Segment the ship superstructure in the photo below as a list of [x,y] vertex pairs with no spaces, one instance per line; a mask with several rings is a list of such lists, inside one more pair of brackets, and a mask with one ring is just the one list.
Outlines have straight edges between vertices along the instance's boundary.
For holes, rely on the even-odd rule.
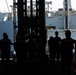
[[76,20],[75,22],[76,16],[76,10],[73,10],[71,6],[71,0],[64,0],[63,3],[63,8],[59,8],[58,11],[51,11],[51,16],[50,17],[46,16],[46,23],[48,34],[48,38],[51,36],[55,36],[54,32],[55,34],[55,31],[59,31],[59,34],[61,38],[64,38],[65,36],[64,32],[66,32],[64,31],[68,29],[71,30],[72,34],[72,38],[76,39],[76,35],[75,37],[76,33]]
[[[70,29],[72,33],[72,38],[76,39],[76,35],[75,37],[76,33],[76,20],[75,22],[76,18],[76,11],[72,9],[71,4],[71,0],[64,0],[63,3],[63,8],[59,8],[58,11],[51,11],[52,7],[52,1],[48,2],[44,2],[46,3],[45,6],[46,6],[45,11],[45,22],[47,30],[47,38],[48,40],[50,36],[55,36],[55,31],[59,31],[59,35],[62,39],[63,37],[64,39],[65,35],[64,33],[66,29]],[[12,17],[10,17],[6,20],[7,17],[6,17],[5,17],[5,21],[1,21],[0,24],[0,28],[1,32],[0,30],[0,36],[2,35],[3,32],[7,32],[10,37],[12,41],[13,42],[14,42],[14,38],[16,38],[16,36],[18,29],[17,30],[18,24],[18,20],[17,22],[18,19],[17,14],[18,16],[17,11],[17,7],[16,2],[17,1],[13,0],[14,4],[13,2],[13,10],[15,11],[12,12],[13,16],[13,19],[11,14],[11,13],[10,13],[6,14],[6,16],[8,16],[8,14],[10,14],[9,17],[10,16]],[[36,14],[36,7],[39,7],[35,5],[37,4],[34,4],[37,2],[33,2],[33,6],[32,4],[33,8],[32,9],[33,13],[30,13],[30,6],[27,6],[27,10],[28,8],[27,13],[28,11],[27,15],[30,16],[30,14],[33,14],[34,17],[37,13],[38,14],[37,12]],[[1,38],[3,37],[0,37]]]
[[[76,20],[75,22],[76,16],[76,11],[72,9],[71,4],[71,0],[63,0],[63,8],[59,8],[58,11],[51,11],[52,7],[52,1],[48,1],[50,2],[46,1],[45,4],[45,21],[48,33],[48,38],[51,34],[55,35],[54,34],[53,32],[57,30],[60,32],[61,30],[63,32],[67,29],[69,29],[74,32],[76,31]],[[12,11],[13,15],[13,19],[12,22],[14,26],[12,27],[16,27],[14,29],[14,34],[16,37],[15,33],[16,35],[16,31],[17,29],[16,28],[18,25],[17,19],[18,21],[17,12],[17,4],[16,6],[17,0],[13,0],[13,6],[12,6],[14,11]],[[36,1],[35,1],[33,2],[32,3],[33,13],[32,13],[35,17],[36,13]],[[30,14],[30,8],[31,10],[30,5],[30,1],[28,1],[29,6],[28,4],[27,7],[27,13],[28,11],[27,15],[30,16],[31,12]],[[6,16],[5,20],[7,18]],[[37,7],[38,9],[38,6]],[[62,38],[62,35],[61,36]]]

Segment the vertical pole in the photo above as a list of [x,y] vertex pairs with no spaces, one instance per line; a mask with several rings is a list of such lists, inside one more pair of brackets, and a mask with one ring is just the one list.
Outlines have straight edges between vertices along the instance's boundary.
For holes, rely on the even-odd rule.
[[76,39],[75,41],[75,70],[76,68]]
[[69,30],[70,20],[70,16],[69,18],[70,15],[69,8],[70,10],[69,6],[70,8],[69,4],[69,0],[68,1],[68,28]]
[[39,27],[40,31],[39,29],[40,33],[40,41],[41,39],[40,44],[40,54],[43,61],[44,61],[48,60],[46,58],[45,47],[46,49],[46,36],[45,23],[45,0],[39,0]]
[[32,1],[33,0],[31,0],[30,4],[31,8],[31,16],[33,16],[33,8],[32,5],[33,7]]
[[65,11],[65,2],[63,2],[63,6],[64,8],[63,12],[64,20],[64,32],[66,28],[65,25],[66,27],[65,20],[65,14],[66,16]]
[[39,16],[39,7],[38,9],[39,4],[39,0],[36,0],[36,16]]
[[19,34],[21,34],[21,30],[23,23],[23,0],[18,0],[18,30]]
[[45,0],[39,0],[39,16],[40,28],[41,32],[40,30],[41,34],[41,36],[44,32],[45,28]]
[[14,31],[14,43],[16,39],[16,3],[15,5],[16,1],[14,0],[13,1],[13,19]]
[[64,4],[65,16],[65,28],[68,29],[68,0],[64,0]]
[[25,0],[25,18],[27,15],[27,0]]
[[71,0],[68,0],[68,30],[71,24],[70,22],[71,22],[70,18],[70,14],[71,4]]

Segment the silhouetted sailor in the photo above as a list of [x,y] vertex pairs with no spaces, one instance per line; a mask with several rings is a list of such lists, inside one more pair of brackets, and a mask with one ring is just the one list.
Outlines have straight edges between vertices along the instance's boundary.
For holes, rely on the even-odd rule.
[[49,41],[48,39],[48,44],[50,56],[50,61],[52,62],[53,57],[53,53],[54,49],[53,51],[54,47],[54,40],[53,36],[50,36]]
[[61,38],[59,36],[59,32],[57,31],[55,32],[54,43],[54,53],[53,60],[55,61],[56,56],[57,58],[57,63],[59,63],[60,50],[60,48]]
[[[9,63],[10,53],[10,48],[12,43],[10,39],[8,37],[7,33],[3,33],[3,40],[2,38],[0,42],[1,52],[2,63],[4,66],[4,61],[6,65],[7,67]],[[5,61],[6,59],[6,63]]]
[[73,58],[73,54],[72,54],[74,46],[73,47],[74,41],[75,40],[71,38],[71,34],[70,30],[68,30],[65,32],[66,38],[63,39],[61,44],[62,46],[62,54],[61,55],[62,59],[61,57],[62,64],[61,62],[62,66],[62,75],[65,75],[65,70],[66,70],[68,75],[72,74],[71,73],[71,62]]

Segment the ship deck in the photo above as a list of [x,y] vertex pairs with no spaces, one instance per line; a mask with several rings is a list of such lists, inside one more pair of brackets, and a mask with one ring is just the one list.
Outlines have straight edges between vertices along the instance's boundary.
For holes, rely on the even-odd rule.
[[[4,67],[4,69],[1,64],[1,59],[0,62],[0,74],[4,75],[5,74],[14,75],[16,74],[20,74],[24,75],[22,74],[26,75],[24,74],[29,75],[30,74],[35,75],[33,74],[37,75],[41,74],[41,75],[45,74],[46,75],[50,75],[48,74],[53,75],[61,75],[61,63],[57,64],[56,61],[53,65],[50,61],[44,62],[40,62],[42,63],[36,62],[32,62],[29,60],[25,61],[25,62],[23,65],[22,63],[20,67],[17,63],[18,62],[13,61],[15,60],[10,60],[9,69],[8,67]],[[71,75],[75,75],[76,74],[75,70],[76,71],[74,64],[75,65],[74,61],[71,67]]]

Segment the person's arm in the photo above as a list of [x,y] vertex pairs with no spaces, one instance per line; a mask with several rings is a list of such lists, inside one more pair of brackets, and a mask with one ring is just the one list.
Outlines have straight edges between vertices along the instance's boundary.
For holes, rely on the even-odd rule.
[[11,45],[14,45],[14,42],[13,44],[9,38],[9,40]]

